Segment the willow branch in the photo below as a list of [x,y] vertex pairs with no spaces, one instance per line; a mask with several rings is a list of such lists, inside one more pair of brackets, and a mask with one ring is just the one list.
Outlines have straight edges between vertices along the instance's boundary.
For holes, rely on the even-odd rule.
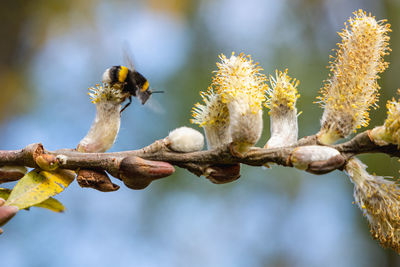
[[[115,177],[119,178],[121,170],[121,162],[127,158],[138,157],[146,160],[167,162],[171,164],[188,170],[199,176],[205,173],[210,166],[217,165],[225,165],[242,163],[253,166],[262,166],[269,163],[274,163],[283,166],[292,166],[291,156],[295,149],[299,147],[311,145],[319,145],[314,137],[310,136],[302,139],[293,146],[280,148],[268,149],[253,147],[244,156],[239,156],[235,153],[231,153],[231,149],[230,145],[225,145],[213,150],[185,153],[180,153],[170,150],[163,140],[159,140],[144,148],[137,150],[108,153],[84,153],[73,150],[68,150],[46,151],[41,144],[32,144],[20,150],[4,151],[0,151],[0,165],[17,165],[35,168],[41,168],[37,160],[39,155],[46,155],[52,157],[57,163],[57,167],[71,170],[84,169],[102,170],[106,171]],[[337,169],[341,170],[348,159],[358,154],[365,153],[384,153],[389,155],[399,157],[400,153],[395,145],[381,146],[375,144],[370,138],[367,131],[357,135],[349,141],[338,145],[330,146],[340,152],[340,155],[344,160],[337,162],[332,166],[330,165],[319,172],[315,167],[313,173],[325,173]],[[320,163],[314,166],[320,166]]]

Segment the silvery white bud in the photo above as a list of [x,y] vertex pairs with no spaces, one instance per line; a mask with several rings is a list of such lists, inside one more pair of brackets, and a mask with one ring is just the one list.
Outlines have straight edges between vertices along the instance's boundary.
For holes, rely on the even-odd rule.
[[190,152],[199,151],[203,149],[204,143],[204,138],[202,134],[198,131],[188,127],[180,127],[170,132],[167,138],[168,142],[168,146],[173,150],[179,152]]
[[290,158],[290,162],[294,165],[293,166],[299,169],[304,170],[308,169],[311,164],[315,162],[327,161],[339,155],[340,155],[339,151],[335,149],[330,147],[324,146],[310,145],[312,146],[305,146],[297,147],[293,152]]

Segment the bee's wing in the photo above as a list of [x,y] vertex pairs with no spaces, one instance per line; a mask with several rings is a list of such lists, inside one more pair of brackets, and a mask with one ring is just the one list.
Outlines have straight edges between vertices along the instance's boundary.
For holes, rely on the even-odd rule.
[[[134,70],[135,70],[134,63],[133,65],[133,60],[134,58],[128,42],[126,40],[123,44],[123,59],[129,69]],[[144,107],[149,109],[156,113],[161,114],[165,113],[165,110],[160,103],[160,102],[153,98],[155,97],[153,96],[148,99],[144,105]]]
[[165,109],[164,108],[159,101],[152,96],[146,103],[144,106],[145,107],[149,108],[149,109],[158,114],[163,114],[165,113]]
[[140,106],[140,108],[144,108],[158,114],[163,114],[165,113],[165,109],[164,108],[158,100],[153,97],[155,96],[151,96],[146,102],[145,104],[142,104],[140,99],[136,97],[135,96],[132,100],[135,104],[136,106]]
[[123,44],[122,50],[123,54],[123,62],[128,65],[126,66],[133,71],[134,70],[135,70],[133,62],[133,55],[129,45],[127,41],[126,40]]

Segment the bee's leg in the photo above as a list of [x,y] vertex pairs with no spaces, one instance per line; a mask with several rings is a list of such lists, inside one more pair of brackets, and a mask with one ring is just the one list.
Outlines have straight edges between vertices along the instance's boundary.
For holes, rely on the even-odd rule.
[[132,98],[133,97],[129,96],[129,102],[121,109],[120,113],[122,113],[132,102]]

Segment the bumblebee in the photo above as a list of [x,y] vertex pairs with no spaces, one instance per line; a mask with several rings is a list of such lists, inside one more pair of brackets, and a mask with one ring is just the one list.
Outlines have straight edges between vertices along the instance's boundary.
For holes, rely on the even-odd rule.
[[122,113],[132,102],[132,96],[137,97],[144,105],[153,93],[160,93],[163,91],[152,91],[149,87],[149,83],[147,79],[141,74],[132,68],[132,70],[124,66],[114,66],[109,68],[103,73],[102,80],[103,83],[106,83],[113,87],[120,88],[122,92],[127,94],[129,101],[121,110]]

